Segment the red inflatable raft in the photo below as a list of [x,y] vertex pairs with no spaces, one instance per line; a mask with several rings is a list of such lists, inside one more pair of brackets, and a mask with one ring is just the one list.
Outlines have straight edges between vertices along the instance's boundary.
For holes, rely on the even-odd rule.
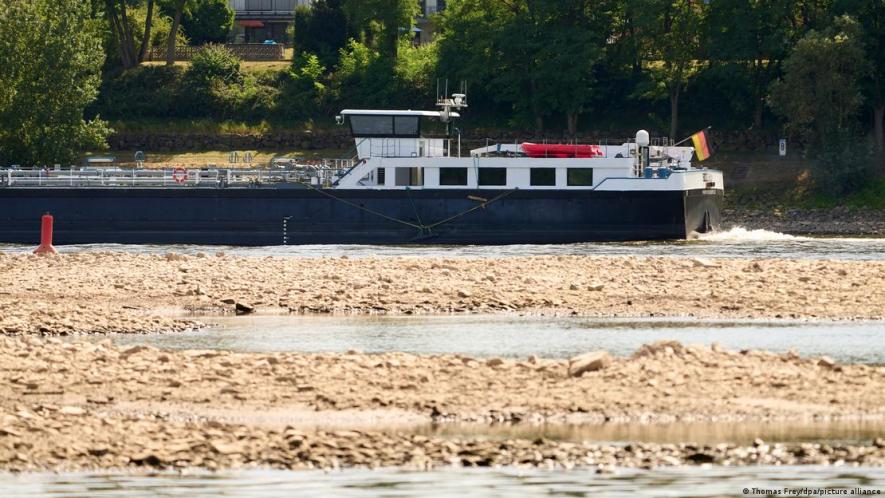
[[597,145],[552,144],[521,143],[521,147],[527,156],[534,158],[584,158],[603,157],[604,155],[601,148]]

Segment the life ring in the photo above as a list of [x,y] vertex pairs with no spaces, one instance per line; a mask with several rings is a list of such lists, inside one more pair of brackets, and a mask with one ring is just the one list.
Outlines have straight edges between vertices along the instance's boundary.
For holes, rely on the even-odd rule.
[[172,177],[175,182],[179,184],[185,184],[188,180],[188,171],[183,168],[178,167],[172,172]]

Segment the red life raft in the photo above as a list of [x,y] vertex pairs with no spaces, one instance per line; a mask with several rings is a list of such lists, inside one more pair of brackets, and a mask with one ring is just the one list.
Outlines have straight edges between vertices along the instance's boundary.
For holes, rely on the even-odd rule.
[[599,145],[552,144],[521,143],[521,147],[523,151],[528,157],[537,158],[585,158],[602,157],[605,155]]

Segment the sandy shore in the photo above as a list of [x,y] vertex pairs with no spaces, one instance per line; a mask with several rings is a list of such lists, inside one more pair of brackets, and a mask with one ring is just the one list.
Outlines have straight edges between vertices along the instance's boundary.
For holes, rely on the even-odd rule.
[[242,309],[271,308],[300,313],[478,313],[517,312],[617,317],[658,316],[688,316],[712,318],[789,318],[878,319],[885,317],[885,262],[706,259],[559,256],[491,259],[391,258],[250,258],[219,255],[136,255],[120,253],[80,253],[52,257],[0,254],[0,334],[33,334],[143,332],[186,329],[195,326],[194,321],[171,316],[189,311],[232,313],[238,302]]
[[633,447],[510,439],[506,448],[494,439],[425,437],[404,431],[315,431],[318,419],[359,426],[360,413],[372,422],[442,422],[463,421],[600,423],[605,421],[786,420],[861,418],[881,420],[885,415],[885,367],[834,364],[830,359],[750,351],[736,352],[665,342],[644,346],[630,358],[613,359],[602,353],[569,361],[531,358],[521,361],[494,358],[481,361],[456,355],[423,356],[404,354],[237,354],[213,351],[163,351],[141,346],[122,349],[109,344],[65,343],[53,338],[0,338],[0,468],[20,470],[50,468],[69,469],[138,466],[201,466],[211,468],[257,465],[290,468],[399,465],[423,467],[455,463],[468,465],[649,466],[701,463],[804,463],[841,462],[868,465],[885,465],[885,442],[835,449],[824,445],[756,446],[641,445]]

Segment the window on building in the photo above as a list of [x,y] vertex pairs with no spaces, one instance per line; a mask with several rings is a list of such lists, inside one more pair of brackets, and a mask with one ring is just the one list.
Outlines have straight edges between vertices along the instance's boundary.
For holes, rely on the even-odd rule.
[[395,170],[395,186],[423,186],[423,169],[419,167],[397,167]]
[[556,186],[556,172],[555,168],[530,168],[530,186]]
[[444,167],[439,169],[439,181],[440,185],[451,186],[467,186],[468,171],[467,168],[453,167]]
[[507,184],[507,168],[478,168],[478,184],[481,186],[503,186]]
[[593,168],[568,168],[567,173],[567,186],[593,186]]
[[386,169],[384,168],[377,168],[376,179],[376,184],[379,185],[383,185],[385,184],[386,176]]

